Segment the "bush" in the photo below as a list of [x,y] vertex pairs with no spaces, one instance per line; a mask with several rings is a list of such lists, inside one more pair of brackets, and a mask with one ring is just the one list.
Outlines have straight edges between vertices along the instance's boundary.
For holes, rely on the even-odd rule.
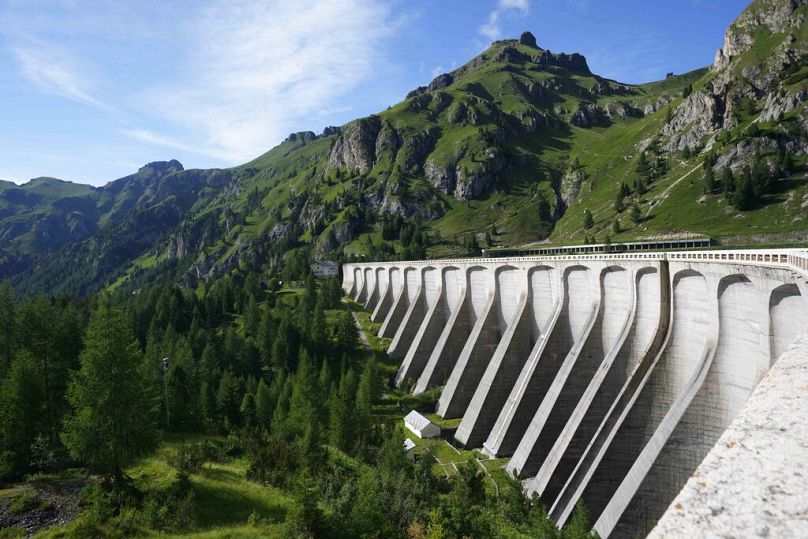
[[0,529],[0,539],[21,539],[25,537],[25,529],[15,527],[11,528]]
[[241,441],[238,437],[231,435],[223,442],[219,442],[212,440],[207,440],[200,442],[190,443],[180,446],[175,455],[170,459],[169,463],[179,471],[187,473],[198,473],[206,462],[222,462],[227,458],[233,458],[243,455],[243,447]]
[[191,481],[187,473],[180,472],[170,486],[163,491],[150,493],[144,502],[142,512],[149,526],[154,529],[165,530],[174,530],[178,531],[187,529],[195,524],[195,492]]
[[13,514],[21,514],[36,509],[44,509],[49,505],[40,499],[36,493],[26,493],[17,496],[12,500],[8,507],[8,511]]

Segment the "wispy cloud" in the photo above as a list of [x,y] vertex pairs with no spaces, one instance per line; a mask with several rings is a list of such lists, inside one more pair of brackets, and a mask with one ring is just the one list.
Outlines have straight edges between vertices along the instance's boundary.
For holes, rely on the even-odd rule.
[[161,146],[180,150],[193,153],[206,154],[206,150],[189,144],[184,143],[180,140],[170,137],[161,135],[145,129],[137,128],[118,129],[117,132],[129,138],[157,146]]
[[479,33],[491,41],[493,41],[501,38],[503,34],[501,27],[501,21],[504,16],[525,16],[529,11],[529,4],[528,0],[498,0],[495,9],[490,12],[486,22],[479,27]]
[[[187,27],[187,56],[178,76],[172,82],[151,89],[140,95],[143,103],[200,138],[197,147],[216,157],[237,163],[253,157],[281,139],[290,131],[317,125],[330,113],[346,106],[339,101],[364,82],[383,61],[383,40],[390,35],[392,24],[388,7],[375,0],[276,1],[262,0],[221,0],[201,12],[201,16]],[[171,140],[152,133],[149,137],[154,144],[164,139],[167,146],[174,146]]]
[[88,73],[88,68],[64,50],[41,43],[12,46],[11,51],[18,63],[20,74],[40,91],[63,97],[104,110],[112,110],[109,105],[94,95],[96,84],[92,77]]

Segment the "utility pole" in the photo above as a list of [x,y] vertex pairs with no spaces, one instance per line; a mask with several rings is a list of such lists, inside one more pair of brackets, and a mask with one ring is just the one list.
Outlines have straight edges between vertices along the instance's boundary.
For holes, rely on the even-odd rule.
[[170,426],[170,417],[169,402],[167,390],[167,374],[170,364],[170,360],[167,356],[161,359],[163,369],[164,395],[164,402],[166,414],[166,428],[168,429]]

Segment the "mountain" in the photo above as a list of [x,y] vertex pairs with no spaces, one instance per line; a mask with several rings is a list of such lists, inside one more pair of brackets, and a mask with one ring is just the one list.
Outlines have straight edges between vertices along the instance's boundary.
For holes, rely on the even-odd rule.
[[353,254],[377,258],[464,255],[478,243],[486,247],[524,245],[542,242],[618,241],[672,235],[706,235],[730,246],[808,241],[808,180],[804,171],[808,146],[808,26],[808,5],[797,0],[756,0],[731,24],[711,66],[643,85],[623,84],[592,73],[583,55],[546,51],[528,31],[518,39],[498,41],[459,69],[439,76],[385,111],[316,133],[294,133],[274,149],[244,165],[227,170],[184,170],[177,161],[148,164],[135,174],[96,189],[51,179],[36,179],[22,186],[0,183],[0,274],[24,292],[87,292],[104,286],[133,288],[163,278],[189,287],[240,267],[274,271],[303,264],[315,256],[340,258]]

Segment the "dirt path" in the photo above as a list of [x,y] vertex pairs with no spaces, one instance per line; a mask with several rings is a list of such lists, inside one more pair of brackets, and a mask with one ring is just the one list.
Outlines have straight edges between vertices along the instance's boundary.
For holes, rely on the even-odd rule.
[[371,354],[372,350],[367,336],[355,312],[351,313],[358,331],[359,337],[362,343],[365,350],[368,354]]
[[682,181],[703,166],[701,163],[694,167],[689,171],[683,175],[678,178],[670,185],[658,196],[654,198],[647,211],[643,217],[648,217],[653,209],[667,198],[674,187],[675,187]]
[[[367,354],[370,355],[372,351],[368,338],[355,312],[351,310],[351,314],[355,325],[358,331],[359,337]],[[348,306],[347,302],[343,298],[342,303]]]

